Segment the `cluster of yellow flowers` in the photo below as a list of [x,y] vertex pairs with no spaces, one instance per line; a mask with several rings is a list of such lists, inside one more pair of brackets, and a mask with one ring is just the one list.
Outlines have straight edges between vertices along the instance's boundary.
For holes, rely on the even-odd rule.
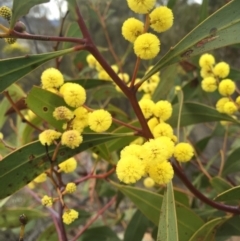
[[146,187],[150,187],[154,185],[154,183],[161,184],[166,184],[172,179],[174,174],[172,166],[169,161],[170,157],[175,157],[177,161],[182,162],[190,161],[194,154],[194,151],[191,145],[187,143],[179,143],[175,145],[177,138],[174,134],[173,129],[169,124],[165,123],[172,115],[172,107],[171,103],[165,100],[161,100],[155,103],[150,99],[144,98],[139,101],[139,105],[145,118],[148,119],[148,125],[154,137],[154,138],[142,144],[136,144],[134,143],[124,148],[120,154],[120,159],[117,165],[116,172],[119,179],[120,180],[125,183],[134,183],[144,176],[149,175],[150,178],[144,180],[144,184]]
[[144,183],[146,187],[151,187],[154,183],[161,184],[166,184],[173,179],[174,172],[171,164],[169,161],[170,158],[174,156],[178,162],[185,162],[190,161],[194,154],[194,151],[191,145],[187,143],[178,143],[176,146],[173,141],[167,136],[162,135],[162,136],[150,140],[146,142],[142,145],[134,144],[127,146],[121,151],[120,155],[120,159],[117,164],[116,173],[120,181],[121,181],[127,184],[134,183],[139,180],[143,177],[149,175],[150,179],[145,179]]
[[213,55],[206,53],[201,56],[199,60],[199,64],[201,68],[200,74],[203,79],[201,85],[203,90],[207,92],[214,92],[217,88],[219,92],[223,97],[216,102],[216,109],[221,113],[225,113],[231,115],[238,111],[240,107],[240,95],[235,100],[230,96],[235,93],[236,87],[235,82],[227,77],[230,72],[230,65],[225,62],[220,62],[215,65],[215,59]]
[[101,109],[90,112],[83,106],[86,100],[86,92],[84,88],[80,85],[75,83],[69,83],[71,82],[64,83],[64,78],[61,72],[54,68],[49,68],[42,73],[41,80],[42,84],[42,88],[62,96],[67,106],[60,106],[55,109],[53,113],[53,117],[57,120],[61,120],[65,121],[63,128],[66,130],[62,133],[54,130],[49,129],[44,131],[39,135],[39,140],[44,146],[45,144],[50,145],[57,139],[61,138],[61,144],[73,149],[77,147],[82,143],[83,139],[81,135],[85,127],[89,126],[91,130],[99,133],[107,130],[111,126],[112,122],[112,116],[108,111]]
[[[12,16],[12,11],[9,7],[5,6],[1,6],[3,7],[0,7],[0,17],[1,17],[7,20],[8,22],[9,23],[10,23]],[[4,38],[5,42],[8,44],[13,44],[15,43],[17,39],[13,38]]]
[[[68,159],[57,166],[59,167],[58,172],[70,173],[74,171],[77,166],[77,162],[73,157]],[[78,216],[78,212],[73,209],[67,209],[64,213],[62,217],[64,223],[69,224],[75,220]],[[58,197],[54,198],[47,195],[44,195],[41,200],[42,205],[48,207],[52,207],[53,203],[60,199]],[[61,191],[61,195],[65,195],[69,193],[71,194],[75,192],[77,188],[76,184],[73,182],[69,182],[65,187],[65,189]],[[35,178],[30,184],[30,188],[34,188],[34,183],[40,183],[46,181],[47,177],[46,173],[42,173],[42,174]]]
[[173,14],[171,10],[165,6],[161,6],[154,8],[155,4],[156,4],[156,0],[141,0],[143,1],[135,0],[127,0],[128,5],[130,9],[136,13],[141,14],[146,14],[149,18],[149,24],[145,25],[145,27],[143,22],[137,19],[132,17],[128,19],[123,23],[122,28],[122,34],[124,38],[133,44],[133,48],[135,53],[139,58],[147,60],[147,59],[151,59],[157,56],[160,51],[160,41],[158,37],[154,34],[147,32],[149,27],[155,31],[159,33],[163,32],[169,29],[173,24],[173,18],[174,20]]

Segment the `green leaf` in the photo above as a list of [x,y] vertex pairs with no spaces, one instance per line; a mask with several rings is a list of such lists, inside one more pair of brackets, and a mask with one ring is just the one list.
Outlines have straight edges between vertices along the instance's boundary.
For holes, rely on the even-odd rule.
[[200,12],[199,23],[200,23],[208,17],[208,10],[209,0],[203,0],[201,5]]
[[10,24],[10,26],[11,30],[14,26],[17,20],[21,17],[27,14],[31,8],[38,4],[45,3],[49,2],[51,0],[24,0],[18,1],[20,0],[14,0],[13,3],[12,12],[12,16]]
[[155,102],[161,99],[166,99],[171,89],[173,88],[174,84],[174,80],[176,76],[177,72],[177,65],[176,64],[169,66],[163,70],[163,73],[161,73],[161,78],[160,82],[154,92],[152,98]]
[[158,241],[162,240],[167,241],[173,241],[171,240],[177,241],[179,240],[178,235],[177,219],[176,214],[175,202],[173,189],[172,182],[171,182],[167,184],[166,190],[164,194],[160,215],[160,217],[158,229],[158,234],[157,239]]
[[53,225],[51,225],[45,229],[38,238],[37,241],[47,241],[45,240],[57,241],[59,240],[58,237],[55,226]]
[[217,192],[218,193],[220,193],[229,189],[232,188],[232,185],[228,182],[222,178],[218,176],[213,177],[210,181],[210,182],[212,186]]
[[124,241],[142,241],[144,235],[146,231],[149,226],[149,220],[138,210],[137,209],[132,218],[128,224],[127,228],[124,235]]
[[90,89],[98,87],[102,87],[106,85],[111,85],[113,84],[109,81],[97,79],[75,79],[71,80],[67,80],[64,82],[68,83],[66,82],[76,83],[81,85],[86,89]]
[[9,228],[20,227],[21,225],[19,221],[19,216],[23,214],[25,214],[28,219],[28,221],[32,221],[30,220],[41,218],[47,216],[41,211],[35,210],[31,208],[27,208],[23,207],[24,208],[18,207],[20,208],[2,209],[1,208],[0,215],[0,227],[5,227]]
[[[215,109],[206,105],[193,102],[185,102],[182,107],[181,120],[180,126],[185,126],[200,123],[208,122],[212,122],[224,120],[233,122],[234,123],[239,124],[239,122],[228,115],[220,113]],[[179,110],[179,104],[175,104],[174,106],[173,104],[173,114],[169,120],[167,122],[173,127],[177,127],[178,116]]]
[[177,44],[168,51],[144,77],[143,80],[147,79],[158,71],[164,67],[180,61],[183,59],[194,56],[199,55],[208,51],[226,46],[235,44],[240,42],[239,28],[240,16],[238,10],[240,7],[240,0],[233,0],[227,4],[210,16],[188,34]]
[[[126,196],[130,198],[131,200],[142,213],[157,226],[159,223],[160,211],[160,207],[164,196],[146,190],[129,186],[122,185],[112,182],[111,183],[115,186]],[[179,240],[184,241],[189,241],[189,239],[197,229],[199,229],[203,224],[203,222],[199,216],[194,213],[191,209],[178,202],[175,201],[177,217],[178,217],[178,230]]]
[[239,201],[240,199],[240,186],[235,186],[237,187],[234,187],[223,192],[218,195],[217,196],[215,199],[217,201],[231,201],[235,200]]
[[[69,37],[82,38],[82,34],[77,23],[76,22],[72,22],[74,23],[71,23],[68,27],[66,35],[66,37]],[[63,49],[69,48],[74,44],[69,42],[68,42],[64,42],[63,45]]]
[[83,233],[78,241],[107,241],[119,241],[121,240],[117,237],[116,232],[113,232],[110,227],[106,226],[99,226],[101,227],[97,227],[91,228],[87,230]]
[[216,231],[218,227],[224,223],[228,218],[229,217],[221,217],[212,220],[206,223],[200,228],[194,234],[189,241],[194,241],[199,240],[204,241],[215,240]]
[[[4,198],[10,195],[29,183],[37,176],[45,171],[51,167],[50,161],[47,156],[45,146],[41,145],[39,141],[34,141],[36,142],[31,143],[16,150],[3,158],[3,159],[0,163],[0,181],[1,185],[0,194],[0,199]],[[117,138],[123,138],[125,135],[101,134],[83,134],[83,142],[78,148],[72,149],[68,148],[64,146],[61,146],[58,153],[57,162],[58,164],[75,155],[94,146],[98,145]],[[53,145],[49,147],[49,155],[52,156],[54,151],[56,147]]]
[[51,125],[58,130],[62,130],[63,124],[66,122],[59,120],[61,121],[57,120],[53,117],[53,111],[54,111],[56,107],[62,106],[66,106],[66,104],[63,98],[58,95],[46,90],[42,89],[38,87],[34,86],[30,91],[27,97],[26,101],[28,108],[32,110],[37,116],[46,121]]
[[[0,129],[1,129],[7,119],[7,116],[5,115],[7,111],[11,106],[11,105],[7,99],[8,98],[3,98],[0,103]],[[21,88],[18,85],[14,84],[7,88],[7,90],[13,101],[16,101],[22,97],[26,96],[25,95],[25,94]]]
[[[224,241],[229,240],[227,239],[231,237],[229,236],[240,236],[240,224],[239,226],[240,220],[240,216],[238,215],[237,215],[230,218],[222,225],[220,229],[217,230],[216,240],[219,241]],[[225,237],[225,239],[220,239],[223,237]]]
[[240,164],[239,160],[240,152],[240,148],[239,148],[235,150],[234,150],[227,159],[225,164],[224,167],[222,175],[225,176],[229,174],[236,173],[234,172],[239,172],[240,170]]
[[74,48],[69,49],[53,52],[41,54],[32,55],[28,55],[21,57],[6,59],[0,60],[0,93],[12,84],[26,75],[47,61],[55,58],[69,53],[74,52]]

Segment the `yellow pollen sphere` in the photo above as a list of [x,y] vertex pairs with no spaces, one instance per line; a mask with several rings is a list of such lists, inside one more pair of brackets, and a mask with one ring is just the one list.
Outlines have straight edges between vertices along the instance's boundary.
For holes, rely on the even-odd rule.
[[163,32],[167,30],[172,27],[173,23],[173,19],[174,19],[173,15],[172,10],[165,6],[161,6],[156,8],[150,13],[149,18],[150,16],[150,27],[154,29],[157,32]]
[[192,146],[190,144],[186,143],[179,143],[175,146],[174,153],[174,157],[175,157],[177,161],[181,162],[185,162],[190,161],[194,154],[194,150]]
[[52,68],[48,68],[50,69],[47,69],[42,73],[41,78],[42,87],[43,89],[58,88],[64,83],[64,79],[62,74],[58,69]]
[[130,9],[136,13],[143,14],[145,14],[149,12],[154,6],[156,2],[156,0],[127,0],[128,5]]
[[157,55],[160,51],[160,42],[159,38],[155,35],[150,33],[145,33],[137,37],[137,38],[134,43],[134,51],[137,57],[141,58],[146,60],[151,59],[157,56]]

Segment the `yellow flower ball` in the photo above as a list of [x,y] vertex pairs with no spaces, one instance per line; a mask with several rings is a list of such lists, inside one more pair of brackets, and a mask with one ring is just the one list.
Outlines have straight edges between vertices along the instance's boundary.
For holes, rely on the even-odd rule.
[[111,81],[112,79],[111,78],[105,70],[100,70],[98,73],[98,79],[102,80]]
[[144,24],[140,20],[133,18],[129,18],[123,23],[122,28],[122,34],[125,39],[133,43],[139,35],[141,35],[144,31]]
[[152,188],[155,184],[154,180],[150,177],[148,177],[144,179],[143,183],[146,188]]
[[69,209],[63,213],[62,218],[64,223],[68,225],[70,224],[78,218],[79,214],[78,212],[73,209]]
[[230,70],[230,66],[225,62],[220,62],[214,66],[213,71],[214,75],[215,75],[221,78],[226,78],[229,74]]
[[238,96],[235,101],[237,105],[240,105],[240,96]]
[[58,69],[52,68],[48,68],[50,69],[47,69],[42,73],[41,78],[42,88],[44,89],[55,88],[59,88],[64,83],[64,79],[62,74]]
[[130,79],[130,76],[126,73],[119,73],[118,75],[120,79],[126,83],[128,83]]
[[3,140],[4,138],[4,136],[2,132],[0,132],[0,140]]
[[174,143],[171,138],[170,138],[166,136],[161,136],[155,139],[160,143],[158,144],[163,143],[167,146],[167,154],[166,158],[168,159],[172,157],[174,150]]
[[119,69],[117,65],[111,65],[111,68],[115,71],[113,72],[118,73]]
[[76,130],[67,130],[69,131],[65,131],[62,135],[61,140],[61,144],[64,145],[65,145],[70,148],[73,149],[77,147],[82,143],[83,139],[79,132]]
[[181,162],[185,162],[190,161],[194,154],[194,150],[192,146],[190,144],[186,143],[179,143],[175,146],[174,153],[174,157],[175,157],[177,161]]
[[60,90],[60,92],[63,96],[65,102],[70,106],[75,108],[81,106],[85,103],[86,99],[86,92],[84,88],[80,85],[75,83],[65,83]]
[[66,107],[65,106],[61,106],[56,108],[55,109],[53,113],[53,117],[57,120],[64,120],[68,121],[72,119],[73,119],[74,115],[73,112]]
[[46,130],[39,134],[39,140],[43,146],[44,145],[47,144],[49,147],[49,145],[53,144],[54,140],[58,139],[63,134],[54,130],[52,130],[48,129],[50,130]]
[[166,101],[162,101],[164,100],[160,101],[159,101],[155,104],[153,112],[154,112],[154,115],[164,121],[168,120],[171,117],[172,113],[172,106],[170,102]]
[[219,93],[224,96],[228,96],[232,95],[235,91],[236,88],[235,83],[235,82],[230,79],[225,79],[221,81],[218,87]]
[[0,16],[7,20],[9,22],[10,22],[12,15],[12,11],[9,7],[5,6],[1,6],[3,7],[0,7]]
[[75,170],[77,167],[77,160],[76,162],[75,158],[72,157],[63,162],[58,165],[59,167],[59,171],[63,171],[65,173],[70,173],[74,171],[75,171]]
[[107,111],[102,109],[98,110],[96,110],[90,113],[89,113],[88,117],[88,121],[90,129],[94,131],[99,133],[108,130],[112,123],[112,118],[111,114]]
[[156,88],[158,83],[154,82],[150,82],[146,81],[142,84],[141,89],[142,91],[143,89],[143,91],[151,96],[154,92]]
[[7,44],[11,45],[16,43],[17,39],[15,38],[4,38],[4,40]]
[[213,55],[209,54],[205,53],[207,54],[204,54],[200,57],[199,62],[200,67],[205,68],[211,68],[211,66],[215,64],[215,59]]
[[120,159],[117,164],[116,171],[117,176],[119,180],[127,184],[134,183],[138,181],[145,173],[145,167],[144,162],[143,162],[138,158],[134,156],[130,155],[129,156],[125,156],[125,157]]
[[149,128],[151,131],[152,133],[154,129],[159,123],[159,120],[155,117],[154,117],[150,119],[147,124],[148,124]]
[[149,141],[145,142],[143,146],[144,148],[145,154],[145,158],[147,161],[147,165],[150,165],[148,164],[154,161],[161,162],[162,162],[166,161],[169,155],[168,147],[167,145],[164,141],[156,139],[150,139]]
[[224,98],[219,99],[217,103],[216,104],[216,108],[218,112],[223,113],[224,113],[224,106],[228,101],[229,103],[229,99],[226,97],[222,97]]
[[46,195],[45,194],[41,200],[42,205],[48,207],[52,207],[53,203],[53,199],[50,197]]
[[202,89],[206,92],[214,92],[217,88],[218,87],[217,84],[217,80],[213,77],[207,77],[203,79],[201,83],[201,85]]
[[153,75],[148,79],[149,83],[159,83],[160,81],[160,79],[159,74],[155,74]]
[[224,109],[224,113],[231,115],[235,113],[238,109],[235,103],[231,101],[230,101],[226,103],[225,102],[223,109]]
[[143,137],[139,137],[137,138],[129,144],[131,145],[135,145],[133,144],[142,145],[144,142],[144,138]]
[[160,41],[156,35],[149,33],[145,33],[137,37],[137,38],[134,43],[134,51],[137,56],[137,57],[147,60],[156,57],[160,50]]
[[33,181],[36,183],[41,183],[46,181],[47,179],[47,174],[45,173],[43,173],[41,174],[34,179]]
[[200,70],[200,74],[202,78],[210,77],[214,77],[214,76],[212,68],[206,67],[205,67]]
[[71,182],[67,184],[65,189],[67,193],[74,193],[77,189],[77,187],[75,183]]
[[171,126],[169,124],[165,123],[159,123],[153,130],[153,134],[155,138],[162,136],[166,136],[171,138],[173,135],[173,130]]
[[141,99],[143,100],[139,101],[139,105],[145,118],[147,119],[151,117],[153,114],[154,107],[155,105],[153,101],[149,99]]
[[79,107],[75,109],[74,112],[73,112],[75,116],[74,120],[80,121],[83,126],[86,127],[88,124],[88,110],[86,108],[82,107]]
[[161,6],[156,8],[150,13],[149,18],[150,16],[150,27],[154,29],[157,32],[163,32],[167,30],[172,27],[173,23],[173,19],[174,19],[173,15],[172,10],[165,6]]
[[130,9],[136,13],[145,14],[149,12],[154,6],[156,2],[156,0],[127,0],[128,5]]
[[90,68],[95,68],[97,63],[97,61],[93,55],[92,54],[88,54],[86,58],[86,60]]
[[70,130],[75,130],[77,131],[81,134],[86,126],[84,124],[82,121],[76,118],[75,118],[70,122],[69,127]]
[[148,170],[149,175],[156,183],[161,185],[169,183],[173,178],[174,174],[174,172],[172,166],[168,161],[162,162],[157,162],[158,161],[151,163],[151,165],[149,167],[149,172]]

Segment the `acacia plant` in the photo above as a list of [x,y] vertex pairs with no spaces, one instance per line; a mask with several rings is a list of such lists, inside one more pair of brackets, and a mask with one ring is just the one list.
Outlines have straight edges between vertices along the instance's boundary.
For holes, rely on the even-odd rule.
[[[31,240],[27,238],[35,229],[33,225],[37,218],[46,220],[43,232],[35,240],[72,240],[109,240],[140,241],[147,232],[153,239],[166,241],[225,240],[231,236],[240,234],[239,223],[239,178],[235,175],[240,169],[238,158],[240,149],[238,140],[239,126],[240,94],[236,82],[240,76],[239,71],[230,67],[228,58],[216,59],[212,50],[239,43],[240,1],[232,0],[207,18],[207,1],[203,1],[201,8],[200,24],[160,58],[162,49],[167,48],[160,43],[164,35],[174,24],[174,14],[172,10],[176,1],[169,0],[165,7],[154,0],[132,0],[120,1],[132,10],[132,15],[121,24],[122,42],[129,42],[129,48],[121,55],[116,53],[105,23],[110,20],[111,3],[107,2],[102,12],[98,1],[88,1],[88,6],[98,17],[108,44],[108,55],[112,55],[113,63],[96,44],[82,14],[82,4],[74,0],[68,0],[69,15],[72,22],[69,28],[63,28],[67,15],[63,18],[59,36],[31,35],[20,18],[28,13],[29,9],[48,0],[13,0],[11,8],[0,6],[0,17],[6,21],[0,26],[1,36],[11,48],[19,48],[18,39],[56,43],[53,52],[27,55],[0,60],[0,89],[2,93],[0,121],[1,132],[0,192],[2,217],[0,221],[1,227],[20,227],[20,240]],[[27,94],[16,82],[49,60],[57,60],[40,73],[38,86],[32,86]],[[72,54],[83,61],[77,76],[66,75],[63,70],[62,60],[66,54]],[[26,205],[9,208],[8,201],[18,194],[27,201]],[[131,69],[126,64],[128,59],[134,62]],[[8,120],[13,133],[6,131]],[[194,132],[206,135],[194,138]],[[14,120],[8,115],[12,112],[16,113]],[[129,210],[134,210],[134,214],[129,216]],[[207,151],[214,148],[214,152]]]

